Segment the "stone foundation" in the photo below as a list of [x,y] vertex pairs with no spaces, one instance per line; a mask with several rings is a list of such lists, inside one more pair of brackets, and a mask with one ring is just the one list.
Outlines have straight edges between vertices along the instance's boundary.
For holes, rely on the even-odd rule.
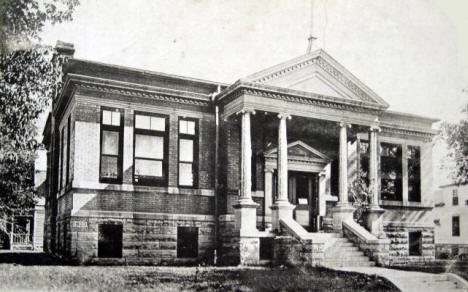
[[[426,263],[431,263],[435,261],[434,229],[433,227],[426,227],[415,225],[394,222],[384,224],[384,230],[390,242],[389,257],[389,266],[405,266],[407,267],[424,265]],[[420,231],[422,236],[421,249],[421,256],[409,255],[409,232],[414,232],[416,231]]]
[[299,240],[291,236],[276,236],[274,240],[274,256],[273,265],[300,266],[305,266],[307,265],[316,267],[323,265],[324,253],[324,248],[323,244],[313,243],[312,240]]
[[[145,264],[159,265],[164,264],[198,263],[202,262],[212,263],[215,245],[214,227],[215,228],[214,216],[196,215],[154,214],[120,213],[113,212],[104,214],[92,214],[88,217],[73,216],[60,218],[60,241],[59,239],[57,253],[78,263],[108,263]],[[122,225],[122,258],[98,258],[98,225],[103,223]],[[198,256],[194,258],[177,258],[177,230],[179,226],[188,227],[198,227]]]

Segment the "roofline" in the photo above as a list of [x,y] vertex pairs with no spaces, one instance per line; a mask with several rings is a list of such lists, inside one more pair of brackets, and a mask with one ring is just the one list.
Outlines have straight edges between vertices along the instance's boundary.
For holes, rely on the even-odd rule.
[[183,76],[175,74],[164,73],[162,72],[143,69],[136,68],[113,64],[77,58],[74,58],[69,61],[71,62],[76,61],[84,63],[92,64],[101,66],[105,66],[111,68],[132,71],[155,76],[185,80],[186,81],[205,84],[210,85],[229,86],[230,84],[198,78]]
[[438,186],[440,187],[438,188],[443,188],[455,186],[459,187],[460,186],[468,185],[468,180],[467,182],[461,183],[452,183]]
[[424,116],[410,113],[395,111],[391,110],[387,110],[383,112],[386,113],[392,114],[409,117],[426,120],[432,122],[430,123],[435,123],[441,121],[440,119]]

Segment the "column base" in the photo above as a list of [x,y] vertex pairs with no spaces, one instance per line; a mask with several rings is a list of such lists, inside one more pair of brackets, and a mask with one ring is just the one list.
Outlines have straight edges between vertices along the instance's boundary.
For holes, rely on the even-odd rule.
[[259,205],[252,200],[240,199],[233,207],[235,210],[235,229],[239,231],[239,236],[258,236],[258,231],[256,227],[256,208]]
[[378,206],[370,206],[366,213],[366,226],[371,233],[379,238],[385,237],[383,230],[382,219],[382,215],[386,211]]
[[276,202],[270,207],[272,210],[272,227],[273,231],[279,231],[280,229],[280,219],[287,218],[293,218],[293,211],[295,207],[295,206],[286,201],[279,201],[281,202]]
[[356,208],[352,207],[349,203],[341,203],[339,202],[332,210],[333,226],[333,230],[336,232],[341,232],[342,230],[342,222],[350,218],[352,219],[353,213],[355,209]]

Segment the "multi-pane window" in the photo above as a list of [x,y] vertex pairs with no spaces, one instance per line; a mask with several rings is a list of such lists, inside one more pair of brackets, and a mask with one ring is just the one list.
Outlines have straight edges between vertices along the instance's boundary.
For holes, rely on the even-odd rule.
[[453,216],[452,219],[452,236],[460,236],[460,217],[458,216]]
[[452,205],[454,206],[458,205],[459,201],[458,196],[458,189],[453,189],[452,194]]
[[197,179],[198,167],[197,163],[198,157],[198,129],[197,120],[193,119],[180,118],[179,121],[179,149],[178,178],[178,185],[181,186],[192,187],[196,187],[197,183]]
[[381,143],[381,196],[383,200],[389,200],[402,201],[402,147],[401,145],[386,143]]
[[408,201],[419,202],[421,201],[421,179],[420,172],[421,174],[420,167],[420,147],[416,146],[407,146],[407,155],[408,177]]
[[134,168],[133,179],[134,183],[146,185],[167,185],[167,157],[168,139],[167,135],[168,129],[168,117],[160,115],[136,112],[134,126]]
[[123,134],[123,112],[118,109],[103,108],[101,112],[101,144],[100,167],[100,182],[113,183],[122,183],[122,174]]

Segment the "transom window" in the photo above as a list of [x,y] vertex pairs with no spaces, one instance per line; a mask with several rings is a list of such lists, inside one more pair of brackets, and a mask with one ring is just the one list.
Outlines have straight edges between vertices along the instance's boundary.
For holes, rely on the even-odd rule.
[[122,164],[123,144],[122,146],[123,138],[123,111],[118,109],[104,108],[101,111],[101,146],[100,169],[100,182],[113,183],[122,183]]
[[135,112],[134,135],[134,168],[133,179],[134,183],[146,185],[167,185],[167,148],[168,139],[167,135],[168,117],[163,115]]
[[178,186],[197,187],[198,169],[198,129],[197,120],[193,119],[185,118],[179,118],[179,149],[178,178]]

